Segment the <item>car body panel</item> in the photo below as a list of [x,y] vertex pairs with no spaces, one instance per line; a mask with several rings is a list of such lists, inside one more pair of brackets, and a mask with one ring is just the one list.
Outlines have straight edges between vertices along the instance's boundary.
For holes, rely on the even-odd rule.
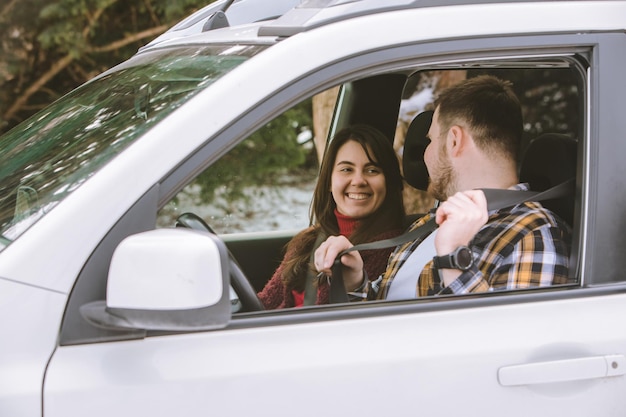
[[[229,3],[225,15],[230,27],[235,26],[239,32],[241,27],[251,22],[257,22],[280,16],[288,10],[299,5],[300,0],[274,0],[270,2],[265,2],[262,7],[256,7],[256,0],[237,0]],[[208,18],[222,9],[230,2],[226,0],[219,0],[197,11],[140,49],[143,50],[167,40],[187,37],[193,34],[205,32],[204,26]],[[238,33],[235,39],[242,40],[242,34]],[[228,41],[233,41],[231,37]]]
[[[486,30],[494,34],[501,33],[515,33],[519,30],[528,33],[534,32],[537,26],[546,21],[552,21],[550,25],[543,28],[551,32],[559,31],[563,26],[568,26],[577,19],[570,14],[570,10],[564,13],[563,4],[559,1],[530,4],[526,2],[510,2],[506,3],[486,2],[482,4],[467,4],[462,0],[458,2],[451,2],[444,8],[435,7],[431,8],[437,2],[424,3],[426,7],[418,10],[421,18],[416,22],[424,22],[447,21],[448,25],[443,25],[443,30],[452,32],[465,27],[468,23],[480,30]],[[291,17],[289,11],[282,17],[270,23],[261,30],[260,34],[277,35],[286,35],[310,28],[316,28],[322,25],[331,25],[335,20],[340,20],[342,26],[350,20],[345,21],[340,17],[353,15],[358,16],[351,20],[355,22],[359,19],[369,17],[364,12],[363,2],[347,2],[338,6],[322,9],[315,13],[305,14],[304,22]],[[573,11],[579,8],[587,9],[590,14],[582,19],[587,20],[590,16],[600,18],[590,26],[597,24],[603,26],[607,17],[594,6],[598,3],[594,1],[579,2],[575,1],[568,3],[567,8]],[[517,18],[524,20],[534,18],[538,20],[535,24],[529,23],[528,30],[524,30],[521,26],[517,26]],[[395,10],[391,13],[407,15],[415,10]],[[291,25],[294,19],[301,27],[294,31]],[[427,24],[420,27],[436,30],[440,29]],[[607,8],[615,7],[615,13],[622,7],[616,3]],[[464,36],[472,32],[463,32],[457,35]],[[406,4],[413,3],[413,6],[420,3],[407,1]],[[491,18],[494,14],[498,15],[498,19]],[[589,22],[583,25],[590,29]],[[282,20],[286,20],[286,24],[282,26]],[[294,12],[303,12],[295,8]]]
[[0,347],[0,414],[4,416],[31,416],[40,415],[42,408],[42,389],[45,371],[47,365],[57,344],[58,330],[65,310],[66,296],[56,292],[19,283],[0,278],[0,313],[3,318],[0,324],[0,332],[4,335]]
[[177,412],[192,417],[212,412],[245,415],[270,411],[275,416],[292,415],[294,409],[307,416],[350,414],[357,407],[361,416],[423,414],[448,417],[469,410],[474,414],[520,416],[558,412],[572,417],[593,415],[620,416],[626,409],[626,402],[619,393],[626,389],[626,380],[621,376],[540,385],[505,387],[498,382],[498,369],[505,366],[626,353],[620,321],[626,311],[626,295],[613,296],[423,313],[383,316],[374,318],[319,322],[157,337],[136,341],[64,347],[58,349],[48,371],[44,414],[53,417],[125,415],[130,410],[139,410],[146,415],[165,416]]

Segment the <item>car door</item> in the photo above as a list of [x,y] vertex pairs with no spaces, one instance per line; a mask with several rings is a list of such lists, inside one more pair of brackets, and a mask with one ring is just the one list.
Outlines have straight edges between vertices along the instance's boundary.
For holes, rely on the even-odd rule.
[[[437,54],[447,53],[445,68],[457,57],[459,69],[467,63],[469,53],[476,62],[507,63],[512,53],[518,55],[516,62],[545,63],[555,55],[587,60],[581,68],[583,108],[579,170],[573,266],[577,284],[562,288],[486,294],[476,296],[365,303],[273,311],[235,313],[224,329],[192,332],[149,332],[80,340],[62,341],[47,368],[44,390],[44,416],[120,415],[205,415],[215,413],[277,415],[414,415],[496,415],[521,416],[559,413],[567,416],[624,415],[626,403],[619,394],[626,389],[626,338],[621,319],[626,316],[626,286],[618,272],[624,261],[617,260],[613,252],[602,254],[593,246],[600,237],[591,227],[600,228],[621,249],[625,240],[598,219],[590,221],[596,213],[615,213],[604,204],[620,200],[603,187],[591,192],[589,184],[598,184],[610,177],[601,143],[624,131],[624,121],[609,121],[595,109],[614,104],[619,93],[613,82],[625,60],[613,47],[624,46],[623,34],[615,35],[556,36],[460,40],[437,44]],[[306,97],[301,91],[317,91],[359,78],[353,74],[387,65],[386,70],[437,66],[431,45],[405,46],[361,55],[359,62],[332,66],[303,78],[275,96],[282,104]],[[214,143],[243,140],[248,128],[232,124]],[[270,101],[257,109],[256,122],[268,122],[268,115],[286,107]],[[192,170],[194,161],[177,168]],[[559,45],[546,51],[545,44]]]
[[413,312],[400,306],[384,308],[373,316],[350,318],[357,313],[346,308],[342,319],[323,320],[323,312],[309,314],[308,320],[271,318],[258,319],[252,327],[234,320],[233,328],[206,333],[161,336],[126,342],[63,347],[57,350],[46,377],[45,415],[146,415],[163,416],[177,414],[191,416],[217,413],[291,415],[295,410],[302,415],[345,415],[356,411],[367,416],[412,414],[416,412],[445,416],[463,412],[520,416],[556,412],[579,416],[621,414],[626,405],[618,398],[624,387],[624,342],[614,334],[626,309],[625,295],[600,296],[527,302],[524,295],[513,296],[504,304],[486,300],[486,306]]

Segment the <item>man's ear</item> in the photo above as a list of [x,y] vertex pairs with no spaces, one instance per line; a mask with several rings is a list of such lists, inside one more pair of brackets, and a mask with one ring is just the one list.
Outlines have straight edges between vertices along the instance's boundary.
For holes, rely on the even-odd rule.
[[462,126],[454,125],[448,130],[448,134],[446,139],[447,141],[446,146],[447,144],[448,151],[451,157],[459,156],[467,145],[467,141],[470,139],[467,134],[466,130],[461,127]]

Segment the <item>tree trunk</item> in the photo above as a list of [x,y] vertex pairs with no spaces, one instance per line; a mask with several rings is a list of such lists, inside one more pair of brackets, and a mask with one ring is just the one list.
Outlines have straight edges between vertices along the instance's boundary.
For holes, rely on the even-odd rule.
[[326,145],[333,113],[339,90],[339,87],[335,87],[318,94],[312,98],[314,141],[319,164],[321,164]]

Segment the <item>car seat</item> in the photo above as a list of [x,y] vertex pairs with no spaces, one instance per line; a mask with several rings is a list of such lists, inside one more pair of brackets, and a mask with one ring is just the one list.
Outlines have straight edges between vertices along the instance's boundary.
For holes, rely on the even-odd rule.
[[427,169],[424,160],[424,152],[430,141],[427,136],[432,120],[434,112],[429,110],[418,114],[411,122],[405,136],[405,141],[403,149],[403,154],[402,163],[404,179],[411,186],[419,190],[426,191],[428,187],[429,177]]
[[[520,181],[528,183],[532,191],[543,191],[575,177],[577,164],[577,141],[565,134],[545,133],[532,140],[524,152],[519,171]],[[556,214],[571,226],[574,218],[575,193],[573,192],[564,197],[542,201],[542,205]]]

